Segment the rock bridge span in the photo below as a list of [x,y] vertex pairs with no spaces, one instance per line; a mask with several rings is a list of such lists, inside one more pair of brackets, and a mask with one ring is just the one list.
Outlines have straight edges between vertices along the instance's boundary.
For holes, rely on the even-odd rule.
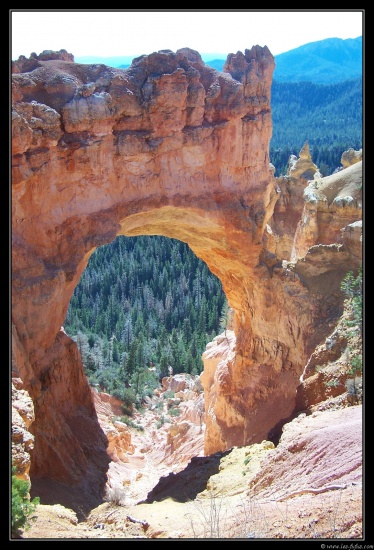
[[22,380],[35,406],[35,421],[31,427],[35,440],[30,477],[79,487],[94,501],[100,497],[107,464],[106,439],[97,422],[91,395],[76,345],[61,329],[71,297],[93,250],[120,235],[161,235],[185,241],[220,280],[234,314],[235,341],[223,357],[218,350],[207,359],[208,369],[204,376],[207,420],[205,454],[264,440],[272,428],[292,413],[297,385],[308,355],[320,338],[335,305],[310,292],[294,271],[284,268],[274,251],[274,236],[268,227],[279,193],[268,156],[272,128],[270,94],[274,60],[268,48],[257,47],[228,56],[223,74],[205,65],[194,50],[163,51],[137,58],[126,71],[99,65],[79,65],[63,50],[20,59],[13,64],[12,89],[12,306],[13,370]]

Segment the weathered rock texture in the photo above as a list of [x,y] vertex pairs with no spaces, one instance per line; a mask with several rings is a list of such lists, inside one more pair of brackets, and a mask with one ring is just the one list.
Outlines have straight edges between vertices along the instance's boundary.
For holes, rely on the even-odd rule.
[[345,407],[349,405],[356,405],[362,402],[362,325],[356,320],[352,301],[347,300],[342,316],[333,331],[326,337],[325,341],[318,345],[308,360],[301,379],[301,383],[297,389],[296,410],[310,412],[321,411],[336,406]]
[[341,161],[342,166],[345,168],[354,164],[361,161],[362,159],[362,149],[356,151],[352,148],[350,148],[342,154]]
[[13,377],[12,382],[12,424],[11,429],[12,451],[12,464],[16,469],[17,476],[28,481],[31,462],[30,455],[34,446],[34,438],[28,429],[35,419],[33,403],[27,391],[23,389],[22,381],[18,378]]
[[276,500],[287,498],[334,485],[343,488],[346,483],[362,483],[362,412],[361,407],[349,407],[332,411],[315,412],[309,416],[301,415],[285,426],[279,445],[267,458],[267,463],[250,483],[251,490],[263,498],[267,496]]
[[310,247],[316,244],[330,244],[343,242],[342,228],[346,228],[349,224],[362,220],[362,160],[342,171],[323,178],[317,178],[309,182],[304,191],[304,209],[296,230],[291,257],[291,261],[304,257]]
[[[168,50],[137,58],[126,71],[99,65],[78,65],[67,52],[46,52],[15,64],[12,80],[12,318],[15,366],[35,405],[35,421],[31,426],[35,441],[30,474],[34,485],[43,481],[73,485],[95,502],[105,483],[108,441],[99,425],[77,347],[61,329],[72,293],[95,248],[113,240],[118,235],[162,235],[186,242],[220,279],[234,314],[233,331],[221,362],[216,353],[204,383],[206,410],[205,453],[262,441],[273,427],[292,413],[299,379],[308,357],[340,316],[343,299],[339,290],[340,279],[350,269],[358,269],[358,245],[331,242],[328,228],[335,196],[318,199],[324,207],[313,216],[319,230],[314,235],[312,248],[294,263],[281,262],[290,259],[293,243],[287,236],[277,250],[278,234],[289,235],[287,214],[282,232],[280,216],[287,203],[284,194],[290,190],[278,185],[269,161],[269,144],[271,133],[270,89],[275,60],[267,48],[257,47],[229,56],[222,74],[204,65],[199,54],[186,48],[175,53]],[[301,217],[304,202],[298,197],[293,206],[291,235]],[[341,218],[343,224],[356,222],[358,201],[353,204]],[[301,159],[310,164],[307,150]],[[273,209],[282,198],[282,209]],[[327,197],[322,179],[320,190]],[[359,162],[350,169],[360,169]]]
[[290,259],[294,245],[295,234],[300,220],[300,215],[304,207],[304,191],[308,183],[308,181],[320,176],[317,166],[313,163],[308,143],[306,142],[299,154],[299,158],[292,154],[289,159],[287,175],[276,178],[278,187],[279,198],[274,208],[274,212],[271,222],[271,226],[272,230],[276,236],[275,247],[274,251],[279,258]]
[[122,460],[126,460],[126,454],[134,452],[134,447],[131,441],[131,434],[126,424],[120,421],[120,417],[123,415],[122,402],[116,398],[108,394],[99,392],[92,390],[95,407],[96,412],[98,416],[99,422],[108,440],[107,452],[114,463]]

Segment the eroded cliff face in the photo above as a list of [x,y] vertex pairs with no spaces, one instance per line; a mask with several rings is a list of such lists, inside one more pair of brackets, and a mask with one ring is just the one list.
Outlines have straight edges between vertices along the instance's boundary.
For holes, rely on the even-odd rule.
[[[35,437],[30,474],[34,484],[44,480],[76,485],[95,502],[105,482],[108,440],[98,424],[92,397],[75,343],[61,330],[72,294],[93,250],[120,235],[162,235],[186,242],[220,280],[234,313],[229,353],[226,347],[222,358],[211,350],[206,352],[207,375],[203,377],[206,413],[205,454],[262,441],[274,427],[293,412],[300,376],[310,354],[335,323],[343,307],[339,281],[349,269],[357,269],[360,259],[359,233],[351,244],[324,242],[325,229],[316,234],[312,249],[291,263],[292,242],[287,215],[281,225],[281,209],[274,210],[281,199],[285,209],[287,185],[279,186],[269,162],[269,144],[271,133],[270,89],[275,60],[267,48],[257,47],[229,56],[222,74],[204,65],[199,54],[186,48],[175,53],[168,50],[137,58],[126,71],[99,65],[78,65],[67,52],[41,55],[15,64],[12,85],[12,314],[15,369],[34,402],[35,416],[31,429]],[[293,203],[292,228],[298,225],[305,202],[298,197]],[[357,221],[344,216],[344,225]],[[317,216],[317,225],[323,225],[325,218]],[[324,267],[327,253],[331,261],[328,268]]]
[[[205,448],[212,452],[226,447],[228,440],[239,446],[269,438],[278,438],[282,426],[296,410],[309,409],[310,398],[302,398],[310,393],[308,376],[303,377],[320,343],[325,347],[342,313],[341,281],[349,270],[357,275],[362,259],[362,161],[351,153],[352,163],[348,167],[347,154],[342,155],[343,169],[323,179],[312,161],[307,143],[300,152],[299,157],[291,157],[287,176],[277,178],[279,197],[264,235],[265,245],[256,268],[260,280],[251,301],[256,313],[251,321],[252,339],[248,344],[251,355],[244,360],[238,357],[235,332],[229,330],[214,339],[203,354],[204,370],[202,378],[207,394],[206,399],[207,409],[206,413],[207,435]],[[314,404],[326,400],[326,388],[319,388]],[[336,394],[344,393],[344,376],[342,376]],[[290,339],[294,341],[293,359],[289,359]],[[245,364],[248,368],[233,370],[239,364]],[[308,363],[303,365],[304,357],[308,357]],[[319,381],[326,381],[320,373]],[[295,389],[298,395],[295,406]],[[243,401],[248,404],[248,408],[243,406]],[[299,362],[295,360],[299,352]]]

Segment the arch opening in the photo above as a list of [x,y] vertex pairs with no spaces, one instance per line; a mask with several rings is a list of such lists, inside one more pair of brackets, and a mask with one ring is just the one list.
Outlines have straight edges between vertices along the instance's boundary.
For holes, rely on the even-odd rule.
[[[199,260],[186,244],[176,240],[157,236],[137,237],[118,236],[112,243],[98,248],[90,258],[72,297],[64,324],[64,330],[77,344],[90,385],[123,400],[124,390],[136,385],[129,380],[142,370],[143,379],[147,370],[155,374],[144,380],[151,392],[154,384],[160,385],[163,377],[173,374],[185,373],[199,375],[203,371],[202,355],[206,346],[224,327],[227,301],[219,281],[209,270],[205,263]],[[124,392],[130,399],[131,391]],[[131,395],[135,403],[136,395]]]

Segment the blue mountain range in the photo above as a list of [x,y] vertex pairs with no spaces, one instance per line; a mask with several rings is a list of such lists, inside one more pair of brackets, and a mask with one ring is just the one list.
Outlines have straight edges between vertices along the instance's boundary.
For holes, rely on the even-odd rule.
[[[274,56],[276,65],[272,79],[281,82],[311,82],[319,84],[332,84],[361,77],[363,73],[363,43],[362,36],[352,39],[330,38],[306,44],[278,55]],[[97,56],[88,56],[84,57],[75,57],[75,63],[92,64],[101,63],[112,67],[125,68],[130,67],[133,57],[129,56],[101,57]],[[202,58],[206,64],[222,72],[227,55],[217,53],[201,53]]]

